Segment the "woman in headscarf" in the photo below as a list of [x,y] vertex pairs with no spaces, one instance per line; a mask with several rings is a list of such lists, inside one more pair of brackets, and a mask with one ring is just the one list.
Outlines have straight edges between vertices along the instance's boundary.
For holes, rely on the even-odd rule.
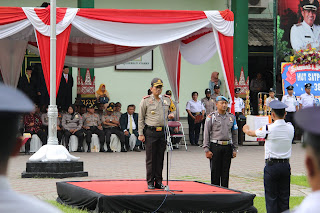
[[78,140],[78,152],[82,152],[83,150],[84,133],[82,127],[83,123],[81,115],[75,111],[75,107],[74,105],[70,105],[68,108],[68,112],[67,113],[63,115],[62,121],[62,125],[65,130],[64,132],[66,148],[69,150],[69,140],[71,135],[73,135],[77,136]]
[[108,91],[106,89],[105,84],[100,84],[99,88],[96,92],[96,96],[98,103],[102,103],[105,104],[109,102],[110,98]]
[[211,96],[214,92],[214,87],[215,85],[219,85],[221,88],[221,80],[219,78],[219,72],[212,72],[211,76],[211,80],[209,82],[209,87],[211,91]]

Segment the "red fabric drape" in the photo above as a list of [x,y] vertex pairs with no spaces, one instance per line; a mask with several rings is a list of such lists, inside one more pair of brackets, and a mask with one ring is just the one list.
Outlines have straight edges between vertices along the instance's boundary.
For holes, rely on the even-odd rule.
[[[34,8],[34,10],[39,18],[40,18],[43,23],[47,25],[50,25],[50,6],[49,6],[45,8]],[[56,23],[58,23],[63,20],[63,19],[65,16],[67,9],[68,8],[56,8]]]
[[[63,68],[67,49],[71,30],[71,25],[68,26],[62,33],[57,36],[56,47],[56,95],[57,95],[59,88]],[[44,74],[45,79],[47,88],[50,96],[50,37],[45,36],[36,31],[38,46]]]
[[219,11],[220,14],[223,19],[227,21],[234,21],[234,13],[228,9],[227,9],[223,11]]
[[0,7],[0,17],[1,17],[0,21],[0,25],[10,24],[11,23],[23,20],[27,18],[24,12],[21,7]]
[[233,37],[225,36],[222,34],[218,32],[221,53],[225,71],[229,88],[231,94],[232,104],[231,109],[231,113],[235,114],[234,103],[234,78],[235,80],[234,73],[233,54]]
[[177,11],[178,10],[132,10],[134,9],[129,10],[107,9],[86,9],[82,8],[78,11],[77,16],[83,17],[91,19],[106,21],[127,23],[144,24],[164,24],[182,22],[192,21],[202,19],[206,19],[207,17],[203,11],[189,11],[185,10],[185,11],[181,10]]

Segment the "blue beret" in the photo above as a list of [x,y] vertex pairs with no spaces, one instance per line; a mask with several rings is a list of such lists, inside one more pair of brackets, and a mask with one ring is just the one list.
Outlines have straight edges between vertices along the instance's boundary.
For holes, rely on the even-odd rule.
[[30,99],[23,93],[21,91],[9,86],[4,85],[3,83],[0,83],[0,101],[1,99],[0,106],[0,112],[5,112],[22,113],[26,113],[34,111],[34,105]]
[[222,96],[217,96],[216,98],[216,102],[220,101],[224,101],[228,102],[228,99],[226,97]]
[[275,101],[271,101],[269,105],[271,107],[269,108],[276,109],[284,109],[288,107],[287,105],[282,102],[278,100],[273,100]]

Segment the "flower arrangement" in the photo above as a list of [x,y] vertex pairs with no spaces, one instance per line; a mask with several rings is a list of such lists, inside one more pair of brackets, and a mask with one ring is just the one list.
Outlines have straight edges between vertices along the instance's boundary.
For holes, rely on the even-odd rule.
[[295,50],[294,55],[290,56],[290,62],[291,62],[295,65],[313,65],[320,64],[320,52],[317,51],[316,48],[310,48],[308,49],[296,51]]

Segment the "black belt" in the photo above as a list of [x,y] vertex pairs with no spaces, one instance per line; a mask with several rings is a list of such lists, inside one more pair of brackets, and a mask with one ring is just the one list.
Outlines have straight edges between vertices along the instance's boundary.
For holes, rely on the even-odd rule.
[[289,159],[282,159],[268,158],[270,159],[265,159],[265,162],[268,163],[272,162],[273,163],[285,163],[289,162]]
[[192,115],[201,115],[202,113],[201,112],[197,112],[193,113],[191,112]]
[[164,129],[164,127],[162,126],[153,126],[145,125],[146,128],[154,131],[160,131],[158,130],[163,131]]
[[288,113],[295,113],[295,111],[291,112],[285,112]]

